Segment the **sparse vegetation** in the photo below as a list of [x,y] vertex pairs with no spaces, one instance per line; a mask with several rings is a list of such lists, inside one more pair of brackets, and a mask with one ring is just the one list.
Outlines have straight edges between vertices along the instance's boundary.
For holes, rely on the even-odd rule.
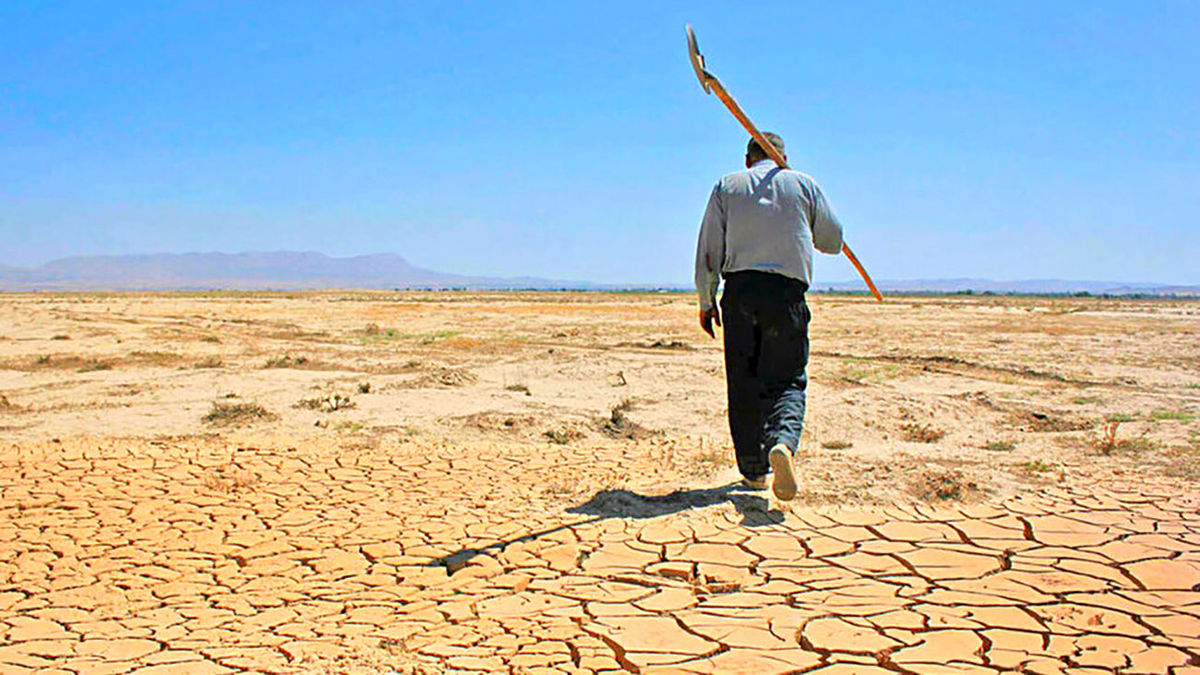
[[1120,424],[1134,421],[1136,419],[1133,415],[1125,413],[1113,413],[1106,415],[1105,420],[1111,424]]
[[204,335],[199,338],[200,342],[211,343],[220,343],[220,339],[214,335]]
[[1190,412],[1182,410],[1156,410],[1151,412],[1149,417],[1151,421],[1173,420],[1188,423],[1194,420],[1195,416]]
[[1103,398],[1099,396],[1080,396],[1072,399],[1072,402],[1078,405],[1082,405],[1099,404],[1103,403]]
[[524,384],[517,383],[515,384],[511,384],[505,387],[506,390],[511,391],[524,393],[527,397],[532,395],[530,389]]
[[258,420],[273,419],[274,415],[258,404],[245,402],[228,403],[220,401],[213,402],[211,410],[203,418],[204,422],[216,425],[229,426],[243,425]]
[[728,451],[721,448],[711,446],[703,450],[692,459],[692,464],[694,468],[693,472],[702,475],[708,475],[716,471],[729,462],[730,454]]
[[910,490],[921,499],[928,501],[963,501],[981,495],[983,490],[975,481],[969,478],[960,470],[935,467],[920,472],[910,486]]
[[51,340],[60,341],[65,341],[71,339],[69,335],[63,334],[57,334],[52,336]]
[[825,449],[836,450],[840,450],[849,448],[853,446],[853,442],[842,440],[829,440],[821,443],[821,447]]
[[994,452],[1010,452],[1015,449],[1015,443],[1008,441],[990,441],[984,446],[986,450]]
[[1091,445],[1096,452],[1103,455],[1111,455],[1118,452],[1123,452],[1136,454],[1156,449],[1158,444],[1146,437],[1146,432],[1133,438],[1118,439],[1117,434],[1121,421],[1112,421],[1107,424],[1099,437],[1092,440]]
[[840,368],[840,376],[843,380],[854,384],[881,383],[898,377],[900,373],[900,366],[894,363],[873,361],[866,359],[853,358],[845,360]]
[[371,386],[370,382],[362,382],[357,385],[357,392],[360,394],[369,394],[371,391]]
[[943,438],[946,432],[942,430],[934,428],[929,424],[920,424],[912,422],[901,425],[901,433],[903,440],[911,442],[929,443],[933,443]]
[[138,363],[162,366],[166,366],[178,362],[181,358],[179,354],[173,352],[155,351],[136,350],[129,353],[129,358]]
[[355,405],[349,396],[345,396],[337,393],[300,400],[293,406],[297,408],[317,410],[328,412],[334,412],[349,409],[355,407]]
[[309,363],[309,359],[305,356],[293,357],[287,354],[270,358],[266,362],[263,367],[264,369],[277,368],[292,368],[304,365]]
[[82,373],[111,370],[113,366],[111,361],[95,359],[86,361],[77,369],[77,372]]
[[208,356],[198,361],[194,364],[194,368],[200,369],[219,368],[223,366],[223,360],[219,357],[214,355],[212,356]]
[[609,417],[601,419],[600,430],[610,437],[634,440],[653,435],[656,433],[637,424],[628,418],[626,413],[634,408],[635,402],[627,397],[611,409]]
[[236,468],[231,462],[228,466],[215,469],[204,474],[203,483],[207,488],[223,492],[234,492],[250,488],[259,481],[259,476],[247,470]]
[[1025,473],[1033,475],[1049,472],[1054,470],[1054,465],[1045,462],[1039,459],[1040,460],[1031,460],[1023,463],[1019,466]]
[[583,432],[576,428],[571,426],[564,426],[548,430],[543,434],[550,442],[558,444],[565,445],[584,437]]

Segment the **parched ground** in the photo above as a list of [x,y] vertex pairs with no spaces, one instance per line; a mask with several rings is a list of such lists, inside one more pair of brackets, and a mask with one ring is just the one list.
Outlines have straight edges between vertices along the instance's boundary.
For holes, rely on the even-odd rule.
[[721,351],[697,330],[691,297],[676,294],[346,293],[297,294],[13,295],[0,297],[0,672],[260,672],[1101,673],[1200,673],[1200,302],[1091,299],[900,298],[880,306],[860,298],[815,296],[809,418],[801,450],[802,495],[791,504],[738,488],[725,426]]

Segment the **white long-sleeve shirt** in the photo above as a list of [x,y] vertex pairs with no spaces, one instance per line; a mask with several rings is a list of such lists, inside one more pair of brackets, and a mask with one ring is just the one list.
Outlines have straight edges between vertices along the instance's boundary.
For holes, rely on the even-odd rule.
[[811,177],[795,171],[780,169],[768,158],[756,163],[748,169],[724,176],[713,188],[701,226],[695,265],[695,282],[702,310],[713,307],[721,276],[737,271],[754,270],[784,275],[811,285],[813,248],[832,254],[840,253],[842,245],[842,227],[821,191]]

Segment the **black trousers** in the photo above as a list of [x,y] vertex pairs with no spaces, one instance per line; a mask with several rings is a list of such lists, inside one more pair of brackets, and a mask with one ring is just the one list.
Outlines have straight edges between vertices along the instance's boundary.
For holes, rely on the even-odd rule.
[[727,274],[721,304],[723,319],[729,421],[739,469],[744,476],[757,477],[769,473],[768,451],[778,443],[783,443],[794,453],[802,430],[806,399],[806,370],[809,354],[808,325],[812,316],[805,301],[806,284],[797,280],[771,273],[746,271]]

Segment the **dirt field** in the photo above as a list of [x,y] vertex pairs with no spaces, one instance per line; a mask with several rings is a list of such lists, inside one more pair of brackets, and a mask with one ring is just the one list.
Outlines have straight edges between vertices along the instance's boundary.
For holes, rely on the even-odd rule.
[[698,330],[692,296],[674,294],[329,292],[329,293],[0,295],[0,672],[506,672],[854,673],[1053,672],[1200,673],[1200,302],[972,297],[898,298],[814,297],[808,414],[800,458],[801,496],[790,504],[738,488],[726,423],[721,349]]

